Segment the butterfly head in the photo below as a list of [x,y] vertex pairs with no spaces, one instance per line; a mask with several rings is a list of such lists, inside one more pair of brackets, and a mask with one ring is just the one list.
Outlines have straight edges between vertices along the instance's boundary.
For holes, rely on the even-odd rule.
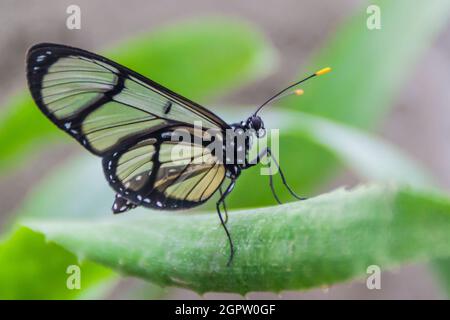
[[256,115],[253,115],[249,117],[246,122],[246,126],[250,129],[254,130],[257,137],[260,138],[265,136],[266,132],[264,125],[264,123],[260,117]]

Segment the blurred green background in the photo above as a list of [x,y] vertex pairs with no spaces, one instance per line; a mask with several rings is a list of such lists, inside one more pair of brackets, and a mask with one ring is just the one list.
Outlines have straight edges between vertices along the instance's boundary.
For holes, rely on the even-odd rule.
[[[450,128],[448,103],[450,31],[449,26],[450,2],[438,0],[413,4],[409,1],[370,1],[381,7],[382,30],[368,30],[366,26],[368,2],[352,0],[325,1],[218,1],[195,0],[190,2],[128,1],[125,9],[120,1],[78,1],[82,15],[81,30],[69,30],[64,26],[70,1],[1,1],[0,14],[3,28],[0,34],[1,67],[5,72],[0,73],[0,225],[3,231],[0,246],[0,298],[199,298],[195,292],[183,289],[160,289],[134,278],[115,276],[110,270],[84,261],[86,284],[81,293],[65,289],[65,266],[77,262],[77,257],[57,246],[46,244],[41,235],[25,229],[17,229],[16,221],[25,217],[57,217],[78,218],[109,217],[112,194],[103,178],[99,159],[89,155],[50,123],[33,104],[25,88],[24,55],[29,46],[42,41],[68,44],[103,54],[204,105],[231,121],[241,120],[257,104],[294,80],[325,66],[333,66],[333,73],[304,85],[304,97],[283,101],[263,114],[267,127],[280,128],[280,161],[292,185],[302,194],[313,196],[340,186],[354,186],[359,183],[381,181],[406,183],[421,187],[433,186],[445,191],[450,187],[450,149],[448,143]],[[382,290],[367,290],[364,279],[305,292],[251,293],[250,298],[322,299],[341,298],[377,299],[382,298],[445,298],[449,271],[445,260],[428,265],[412,263],[384,272]],[[228,204],[233,208],[251,208],[273,204],[266,179],[253,170],[243,174]],[[205,298],[227,297],[240,298],[240,295],[208,293]],[[437,277],[431,269],[440,271]]]

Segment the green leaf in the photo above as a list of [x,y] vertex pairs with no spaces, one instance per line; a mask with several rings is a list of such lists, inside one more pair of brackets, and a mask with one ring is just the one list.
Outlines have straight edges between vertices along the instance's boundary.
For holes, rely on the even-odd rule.
[[232,267],[226,266],[229,250],[227,241],[214,213],[201,215],[171,214],[149,214],[143,210],[138,213],[93,221],[92,219],[66,222],[36,220],[25,222],[26,226],[45,235],[49,239],[77,254],[125,273],[141,277],[163,286],[171,285],[189,288],[201,293],[211,291],[237,292],[243,294],[252,291],[274,291],[302,289],[332,284],[356,277],[362,277],[369,265],[378,264],[383,270],[407,262],[450,256],[450,199],[439,194],[392,186],[370,186],[348,191],[342,189],[304,201],[278,206],[245,211],[232,212],[228,226],[236,245],[236,254]]
[[[198,19],[194,21],[180,23],[152,33],[144,34],[120,44],[106,51],[106,56],[139,72],[179,93],[203,103],[206,99],[238,87],[267,73],[273,65],[275,56],[272,48],[254,28],[242,22],[235,22],[218,19]],[[54,125],[44,117],[35,105],[27,91],[13,98],[0,116],[0,144],[2,148],[0,155],[0,169],[26,160],[26,155],[37,148],[58,138],[68,138],[58,131]]]
[[[300,98],[292,98],[280,104],[291,109],[301,110],[316,115],[361,128],[374,128],[393,105],[394,97],[411,75],[419,59],[431,45],[439,32],[446,26],[450,13],[450,2],[446,0],[439,0],[424,2],[418,2],[413,6],[409,0],[381,0],[370,2],[381,8],[381,30],[367,30],[366,21],[369,16],[366,12],[367,5],[362,4],[360,10],[349,20],[345,22],[308,64],[308,68],[303,68],[298,78],[302,78],[307,74],[326,66],[332,67],[332,73],[320,77],[304,84],[305,95]],[[335,175],[340,166],[327,150],[316,146],[306,139],[298,139],[296,144],[301,152],[297,167],[289,173],[302,178],[302,192],[312,192]],[[293,146],[286,144],[288,148]]]
[[[0,243],[0,284],[0,299],[75,299],[102,298],[117,282],[118,276],[109,270],[90,262],[78,263],[78,258],[61,247],[46,242],[42,236],[23,227],[8,234]],[[93,157],[81,160],[78,156],[76,160],[70,161],[57,169],[57,175],[52,175],[44,179],[30,196],[23,207],[18,211],[16,216],[40,218],[56,216],[61,219],[79,217],[81,213],[87,214],[86,218],[101,214],[110,215],[110,207],[114,194],[105,182],[100,166],[100,160]],[[66,286],[66,280],[69,275],[65,273],[68,265],[80,265],[82,276],[82,290],[69,290]],[[88,180],[90,196],[80,187]],[[14,218],[9,227],[14,229],[15,223]],[[102,192],[108,196],[94,197]],[[159,294],[154,290],[155,295]]]
[[[333,67],[332,73],[311,81],[307,86],[305,95],[296,100],[291,100],[289,106],[293,108],[300,108],[307,112],[363,128],[371,128],[383,117],[390,106],[395,95],[411,74],[418,60],[434,41],[436,35],[447,24],[450,13],[450,2],[446,0],[437,0],[426,2],[419,2],[412,7],[410,0],[374,0],[370,4],[379,5],[381,12],[381,30],[369,30],[366,26],[368,15],[365,6],[339,29],[310,63],[309,72],[327,66]],[[300,78],[304,75],[303,71]]]
[[[83,298],[91,290],[104,289],[103,284],[112,277],[112,271],[91,262],[80,263],[77,257],[56,244],[50,244],[46,242],[43,235],[34,232],[26,228],[20,228],[7,240],[0,244],[0,299],[66,299]],[[69,265],[76,265],[80,267],[81,290],[69,289],[66,284],[69,276],[66,272]]]
[[[331,153],[345,161],[364,177],[376,178],[381,181],[392,176],[405,183],[424,183],[428,179],[417,165],[399,152],[382,142],[360,131],[317,117],[296,112],[276,112],[267,118],[271,120],[270,127],[282,127],[281,132],[291,132],[286,135],[282,134],[281,140],[285,140],[294,145],[297,138],[303,136],[329,149]],[[86,219],[90,221],[98,217],[108,218],[112,216],[110,210],[114,194],[105,181],[101,168],[101,164],[98,158],[91,156],[76,157],[59,167],[48,177],[36,186],[35,191],[30,194],[21,210],[21,216],[36,218],[48,218],[69,219],[68,224],[74,219]],[[238,188],[231,194],[229,207],[234,208],[246,205],[259,205],[274,202],[268,189],[267,178],[259,175],[258,167],[242,174],[238,182]],[[283,153],[282,162],[286,173],[290,173],[290,169],[297,164],[296,152],[292,152],[293,148],[286,148],[287,153]],[[302,183],[288,174],[290,182],[297,185]],[[39,255],[33,255],[35,260],[43,262]],[[209,202],[209,206],[214,207],[214,199]],[[347,152],[352,149],[360,151],[357,153]],[[154,212],[145,211],[146,215],[153,215]],[[279,191],[284,191],[283,187],[278,185]],[[129,216],[136,215],[134,210]],[[367,154],[361,158],[359,154]],[[233,214],[230,219],[235,219]],[[248,113],[242,109],[242,113]],[[385,168],[379,171],[379,167]]]
[[[148,283],[137,282],[133,287],[122,287],[118,275],[109,269],[76,256],[56,244],[47,242],[43,235],[23,227],[17,228],[0,243],[0,283],[0,299],[101,299],[114,292],[117,298],[133,299],[145,297],[147,299],[161,298],[167,291]],[[66,284],[74,274],[68,270],[68,266],[78,266],[80,271],[80,289],[69,289]],[[115,287],[120,287],[120,292],[115,291]]]
[[45,218],[52,217],[72,218],[102,216],[109,216],[111,213],[111,207],[116,193],[109,186],[104,176],[100,159],[96,157],[87,155],[83,156],[78,156],[67,161],[54,170],[50,175],[46,177],[36,186],[35,191],[30,194],[26,199],[20,211],[20,216]]

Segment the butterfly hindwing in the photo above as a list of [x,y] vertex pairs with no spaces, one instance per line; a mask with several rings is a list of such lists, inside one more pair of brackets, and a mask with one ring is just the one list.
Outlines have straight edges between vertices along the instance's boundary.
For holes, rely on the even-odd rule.
[[27,58],[27,73],[29,86],[34,99],[45,115],[60,128],[75,138],[86,148],[94,154],[102,156],[112,152],[125,142],[138,139],[162,128],[176,124],[193,125],[195,121],[201,121],[203,127],[220,129],[229,128],[226,123],[210,111],[125,67],[98,55],[82,50],[61,45],[41,44],[30,48]]
[[[192,127],[173,127],[153,133],[136,143],[129,145],[105,158],[103,164],[106,177],[113,189],[134,203],[143,206],[160,209],[168,209],[172,210],[192,207],[207,201],[219,187],[225,178],[225,168],[223,164],[206,145],[196,143],[194,137],[194,131]],[[176,130],[184,130],[190,133],[192,138],[190,142],[180,142],[173,138]]]

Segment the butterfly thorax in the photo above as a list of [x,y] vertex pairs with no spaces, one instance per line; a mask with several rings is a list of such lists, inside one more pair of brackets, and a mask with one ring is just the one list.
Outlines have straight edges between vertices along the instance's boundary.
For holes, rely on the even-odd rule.
[[227,170],[227,177],[235,179],[240,175],[241,171],[255,165],[249,158],[249,154],[254,140],[263,136],[265,132],[264,125],[260,117],[253,116],[244,121],[230,125],[231,129],[227,133],[225,145],[225,151],[223,156],[223,160]]

